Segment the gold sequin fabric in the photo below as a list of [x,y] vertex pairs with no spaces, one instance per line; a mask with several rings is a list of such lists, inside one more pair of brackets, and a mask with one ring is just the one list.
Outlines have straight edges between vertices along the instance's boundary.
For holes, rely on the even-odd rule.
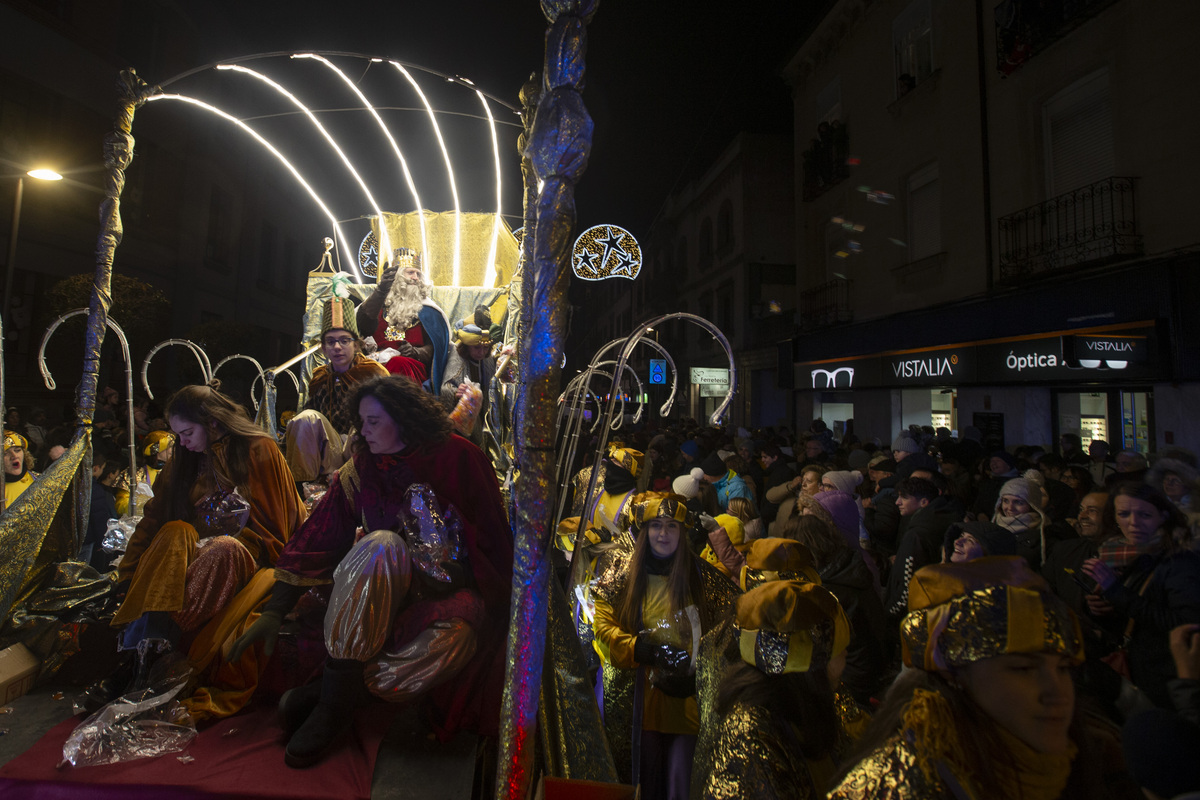
[[897,735],[857,764],[828,795],[829,800],[939,800],[956,800],[941,784],[931,784],[925,777],[917,762],[915,752],[901,736]]
[[763,707],[737,703],[721,721],[714,745],[714,756],[711,770],[704,780],[702,797],[717,800],[763,799],[770,800],[809,800],[820,796],[812,781],[807,761],[796,744],[795,733],[788,730],[788,724]]
[[992,585],[955,597],[941,605],[909,612],[902,621],[901,630],[905,660],[910,666],[927,669],[939,669],[963,665],[1009,652],[1047,651],[1082,657],[1082,636],[1078,621],[1066,606],[1052,597],[1031,590],[1003,585]]
[[618,779],[594,693],[590,674],[572,623],[572,612],[563,589],[553,579],[549,584],[545,658],[537,729],[548,773],[554,777],[615,783]]
[[[700,718],[700,724],[694,753],[691,786],[691,797],[697,800],[703,796],[703,790],[714,763],[716,738],[720,730],[717,723],[719,719],[716,708],[719,687],[724,676],[732,664],[741,661],[736,646],[739,632],[731,616],[719,622],[702,636],[697,661],[696,679],[697,685],[697,702]],[[728,657],[732,651],[733,658]]]
[[[585,503],[586,495],[590,481],[593,467],[589,465],[582,468],[572,480],[573,488],[573,495],[571,516],[578,516],[582,517],[585,507],[590,507],[591,503]],[[606,470],[602,462],[597,478],[596,486],[593,492],[593,498],[599,496],[603,491],[604,480]]]

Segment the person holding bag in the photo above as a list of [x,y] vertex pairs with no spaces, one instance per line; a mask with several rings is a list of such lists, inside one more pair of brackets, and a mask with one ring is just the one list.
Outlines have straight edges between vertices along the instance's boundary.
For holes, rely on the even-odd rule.
[[695,663],[701,636],[729,613],[736,588],[708,563],[692,555],[683,534],[692,524],[684,496],[647,491],[634,497],[629,512],[636,541],[632,552],[617,550],[603,556],[593,591],[595,646],[602,659],[604,724],[621,778],[640,786],[646,800],[683,800],[689,796],[691,768],[700,721],[696,697]]
[[[151,663],[166,652],[177,651],[208,623],[219,617],[259,572],[270,568],[307,514],[288,467],[274,440],[253,424],[242,407],[220,392],[218,380],[209,385],[190,385],[179,390],[167,401],[166,416],[180,446],[156,483],[156,494],[149,502],[118,566],[118,581],[126,595],[111,624],[122,627],[118,648],[131,652],[116,675],[90,693],[89,702],[94,705],[123,693],[134,677],[145,683]],[[249,691],[224,703],[211,693],[211,711],[222,716],[237,710],[249,697]],[[258,676],[241,676],[236,683],[253,687]],[[271,587],[268,573],[261,594],[264,598]]]
[[1129,483],[1118,486],[1111,500],[1121,536],[1102,542],[1097,557],[1084,561],[1082,570],[1097,583],[1096,591],[1086,596],[1090,615],[1122,644],[1106,661],[1145,694],[1158,707],[1171,709],[1168,682],[1176,677],[1168,643],[1170,631],[1181,624],[1200,623],[1200,555],[1187,547],[1187,520],[1161,491],[1147,485]]

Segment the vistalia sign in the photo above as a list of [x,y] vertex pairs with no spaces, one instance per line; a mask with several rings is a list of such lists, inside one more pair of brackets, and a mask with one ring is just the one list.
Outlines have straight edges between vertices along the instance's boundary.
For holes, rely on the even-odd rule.
[[1156,353],[1155,329],[1147,325],[1122,329],[1119,334],[1083,333],[1052,333],[946,347],[795,364],[796,385],[818,390],[827,390],[922,386],[990,385],[995,384],[1062,381],[1149,380],[1165,378],[1164,367]]

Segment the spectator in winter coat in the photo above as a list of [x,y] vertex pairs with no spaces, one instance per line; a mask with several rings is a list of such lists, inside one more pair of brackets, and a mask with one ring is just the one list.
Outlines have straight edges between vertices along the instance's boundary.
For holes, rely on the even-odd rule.
[[1002,555],[1016,555],[1016,539],[1012,534],[994,523],[973,521],[953,523],[946,531],[943,547],[943,562],[960,563],[987,556]]
[[1179,625],[1200,623],[1200,554],[1182,544],[1187,528],[1186,519],[1161,492],[1143,484],[1121,484],[1113,496],[1114,514],[1122,536],[1101,543],[1097,557],[1085,561],[1083,571],[1097,583],[1097,592],[1086,596],[1091,616],[1118,638],[1128,640],[1127,653],[1130,678],[1159,708],[1172,708],[1167,684],[1176,674],[1168,643],[1169,632]]
[[734,497],[753,499],[750,491],[743,480],[732,470],[728,468],[717,454],[713,451],[700,465],[704,473],[703,477],[704,481],[712,485],[717,494],[718,506],[722,509],[726,508],[730,499]]
[[1047,519],[1042,507],[1041,490],[1034,482],[1025,478],[1014,478],[1005,482],[996,503],[992,521],[1014,534],[1017,540],[1017,554],[1025,558],[1035,571],[1040,571],[1046,552],[1046,533]]
[[1001,489],[1006,481],[1019,476],[1016,457],[1004,450],[999,450],[991,456],[988,467],[991,476],[980,484],[972,510],[980,521],[990,521],[994,513]]
[[[952,506],[950,499],[941,495],[933,481],[926,478],[910,477],[899,482],[897,486],[897,509],[906,522],[894,562],[891,569],[884,598],[884,606],[890,622],[898,622],[907,612],[909,582],[918,569],[924,566],[942,562],[942,549],[947,529],[961,519]],[[895,636],[894,625],[889,627],[889,634]]]

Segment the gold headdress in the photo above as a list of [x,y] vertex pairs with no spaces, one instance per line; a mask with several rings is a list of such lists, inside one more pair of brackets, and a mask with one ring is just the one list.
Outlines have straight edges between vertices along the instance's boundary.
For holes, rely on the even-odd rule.
[[829,590],[817,584],[794,580],[768,581],[738,598],[736,619],[739,632],[739,647],[742,660],[767,674],[801,673],[825,667],[830,660],[845,650],[849,643],[850,625],[838,600]]
[[1084,659],[1083,640],[1080,625],[1073,612],[1053,593],[1044,579],[1032,571],[1024,559],[1014,556],[992,556],[961,563],[932,564],[917,571],[909,585],[909,612],[901,624],[903,663],[924,670],[942,672],[981,660],[1009,653],[1060,653],[1080,664]]

